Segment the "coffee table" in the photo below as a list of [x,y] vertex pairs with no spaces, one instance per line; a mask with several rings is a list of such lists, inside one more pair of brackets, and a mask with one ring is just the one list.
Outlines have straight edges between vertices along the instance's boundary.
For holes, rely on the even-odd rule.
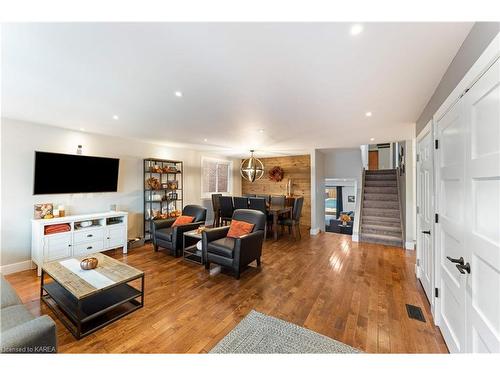
[[[40,297],[68,329],[77,339],[84,337],[134,311],[144,306],[144,272],[103,254],[98,253],[79,257],[70,258],[46,263],[42,266]],[[93,270],[82,270],[79,265],[81,260],[88,257],[94,257],[98,259],[98,266]],[[140,284],[140,289],[135,286],[130,285],[131,281],[135,284]],[[49,281],[44,279],[49,275]]]

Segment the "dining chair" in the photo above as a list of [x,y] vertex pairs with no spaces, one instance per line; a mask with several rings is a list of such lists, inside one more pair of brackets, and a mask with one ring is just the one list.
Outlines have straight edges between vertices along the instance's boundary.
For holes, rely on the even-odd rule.
[[294,204],[291,217],[283,218],[278,221],[278,224],[281,225],[283,231],[284,226],[288,226],[289,233],[293,232],[294,237],[297,238],[297,234],[299,239],[301,238],[300,227],[300,219],[304,201],[304,197],[299,197],[294,200]]
[[256,195],[256,198],[263,198],[268,205],[270,202],[270,195]]
[[220,197],[223,195],[219,193],[215,193],[217,194],[212,194],[212,205],[214,217],[212,226],[217,228],[220,224]]
[[285,198],[287,198],[283,195],[278,195],[280,196],[271,196],[270,201],[271,206],[276,207],[281,207],[281,208],[285,207]]
[[248,197],[246,198],[255,197],[257,196],[254,194],[242,194],[243,197]]
[[264,239],[268,238],[267,237],[267,231],[268,227],[267,222],[267,214],[268,216],[267,207],[267,203],[265,198],[259,197],[250,197],[249,200],[249,209],[260,211],[266,215],[266,224],[264,232],[265,234]]
[[220,215],[221,223],[224,225],[228,225],[231,221],[233,214],[234,209],[233,202],[233,198],[230,196],[222,196],[219,198],[220,202]]
[[233,197],[234,210],[235,209],[248,209],[249,205],[248,201],[248,197]]

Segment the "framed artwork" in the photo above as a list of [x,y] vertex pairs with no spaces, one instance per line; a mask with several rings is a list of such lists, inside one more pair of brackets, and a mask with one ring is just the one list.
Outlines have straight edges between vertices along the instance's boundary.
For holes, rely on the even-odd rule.
[[350,203],[354,203],[355,201],[355,196],[351,195],[349,195],[348,198],[348,202]]
[[37,219],[42,219],[49,215],[53,215],[53,204],[51,203],[47,203],[43,204],[35,204],[34,207],[34,218]]

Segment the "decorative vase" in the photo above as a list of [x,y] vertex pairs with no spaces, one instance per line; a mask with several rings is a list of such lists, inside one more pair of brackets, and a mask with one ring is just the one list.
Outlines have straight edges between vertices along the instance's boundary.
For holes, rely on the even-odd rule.
[[347,221],[342,221],[342,225],[345,226],[347,225]]
[[98,264],[98,259],[94,257],[90,257],[88,258],[84,258],[80,263],[80,267],[84,270],[90,270],[96,268]]
[[289,198],[290,197],[293,195],[292,190],[293,183],[292,179],[288,179],[286,187],[286,194]]

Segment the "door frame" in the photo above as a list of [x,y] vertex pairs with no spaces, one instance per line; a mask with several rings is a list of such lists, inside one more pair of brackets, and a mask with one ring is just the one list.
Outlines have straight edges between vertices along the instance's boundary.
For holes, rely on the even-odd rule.
[[[431,291],[435,291],[437,276],[436,261],[441,258],[437,255],[436,230],[436,223],[434,222],[431,229],[431,240],[432,250],[431,252],[433,256],[432,263]],[[416,138],[415,147],[417,155],[420,153],[419,142],[430,133],[431,139],[431,143],[434,144],[435,140],[435,130],[434,121],[432,118],[421,131]],[[435,159],[436,155],[436,151],[433,146],[430,157],[432,166],[431,171],[433,179],[433,192],[431,201],[434,212],[437,212],[436,167]],[[431,296],[427,296],[431,307],[431,313],[434,320],[435,324],[439,326],[439,317],[438,310],[439,300],[433,292],[431,292]],[[421,251],[417,240],[418,238],[418,234],[421,230],[420,226],[419,213],[416,213],[416,231],[415,235],[416,247],[416,258],[421,259]],[[415,181],[416,187],[415,191],[417,200],[418,200],[419,188],[419,169],[421,161],[420,162],[420,155],[416,164],[416,176]],[[419,266],[415,265],[415,274],[419,280],[421,277]],[[419,212],[421,208],[419,206]]]

